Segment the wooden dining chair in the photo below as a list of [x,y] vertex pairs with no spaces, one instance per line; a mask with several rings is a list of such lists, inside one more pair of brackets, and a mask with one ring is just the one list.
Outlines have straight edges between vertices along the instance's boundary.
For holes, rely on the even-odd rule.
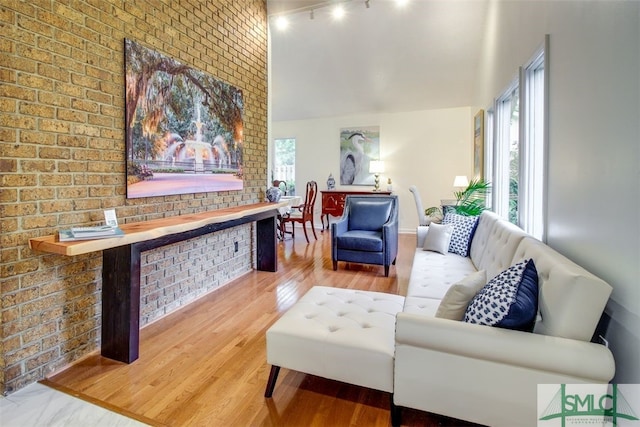
[[308,181],[306,187],[305,200],[303,204],[291,207],[291,212],[285,215],[283,215],[280,224],[281,229],[280,230],[282,236],[289,232],[286,231],[286,223],[292,223],[292,229],[290,233],[295,237],[295,223],[301,223],[308,244],[309,242],[306,226],[307,221],[311,223],[311,229],[316,240],[318,239],[315,231],[314,218],[314,207],[317,195],[317,183],[314,181]]
[[275,180],[272,182],[272,186],[280,189],[281,190],[283,194],[281,195],[288,195],[288,189],[286,181],[282,180]]

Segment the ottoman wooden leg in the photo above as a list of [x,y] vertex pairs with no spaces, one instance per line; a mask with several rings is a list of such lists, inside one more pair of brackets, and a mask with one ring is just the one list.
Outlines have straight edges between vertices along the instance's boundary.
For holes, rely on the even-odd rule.
[[270,374],[268,380],[265,392],[265,398],[271,398],[272,396],[273,391],[275,387],[276,381],[279,373],[280,367],[275,365],[271,367],[271,369]]

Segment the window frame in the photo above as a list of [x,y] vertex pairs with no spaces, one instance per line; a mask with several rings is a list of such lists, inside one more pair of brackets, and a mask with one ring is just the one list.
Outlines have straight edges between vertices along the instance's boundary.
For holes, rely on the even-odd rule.
[[511,113],[511,100],[514,92],[519,91],[519,78],[516,76],[494,101],[494,128],[493,151],[492,202],[493,210],[503,218],[509,218],[509,150],[511,126],[510,127]]
[[509,166],[511,103],[514,92],[517,91],[519,99],[518,142],[518,170],[517,225],[528,233],[544,242],[546,241],[547,219],[548,175],[548,146],[549,134],[548,130],[549,110],[549,35],[546,36],[543,44],[525,65],[519,68],[517,75],[494,101],[492,125],[493,136],[491,137],[493,154],[489,157],[493,164],[487,167],[492,173],[492,193],[492,204],[494,212],[505,218],[509,218]]
[[548,54],[549,36],[547,35],[543,44],[521,70],[522,92],[522,111],[523,121],[520,142],[521,146],[522,158],[529,160],[521,162],[520,181],[520,187],[524,189],[520,194],[519,206],[523,206],[519,213],[519,225],[530,234],[542,241],[546,241],[547,218],[548,134],[548,101],[549,97],[548,74]]

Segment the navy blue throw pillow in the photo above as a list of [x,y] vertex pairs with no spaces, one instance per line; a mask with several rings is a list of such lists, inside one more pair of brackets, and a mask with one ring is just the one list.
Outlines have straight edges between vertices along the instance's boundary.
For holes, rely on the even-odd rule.
[[526,264],[523,276],[517,291],[515,300],[509,309],[507,316],[495,326],[506,328],[531,332],[534,326],[538,309],[538,277],[536,268],[533,260],[529,260]]
[[465,257],[469,256],[470,245],[477,226],[478,220],[478,216],[465,216],[453,213],[447,213],[443,219],[442,224],[454,224],[454,230],[451,239],[448,251]]
[[471,301],[465,313],[464,320],[465,322],[531,332],[534,326],[538,308],[538,275],[533,260],[525,260],[510,267],[489,281]]

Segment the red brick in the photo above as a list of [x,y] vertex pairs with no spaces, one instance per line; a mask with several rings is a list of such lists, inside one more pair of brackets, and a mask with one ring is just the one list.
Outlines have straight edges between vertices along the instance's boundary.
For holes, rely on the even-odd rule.
[[55,189],[51,188],[29,188],[25,189],[21,189],[19,195],[20,193],[20,201],[24,202],[27,201],[34,201],[52,199],[55,197]]
[[62,174],[59,173],[55,174],[40,174],[39,185],[44,186],[62,186],[71,185],[72,181],[72,175],[68,174]]

